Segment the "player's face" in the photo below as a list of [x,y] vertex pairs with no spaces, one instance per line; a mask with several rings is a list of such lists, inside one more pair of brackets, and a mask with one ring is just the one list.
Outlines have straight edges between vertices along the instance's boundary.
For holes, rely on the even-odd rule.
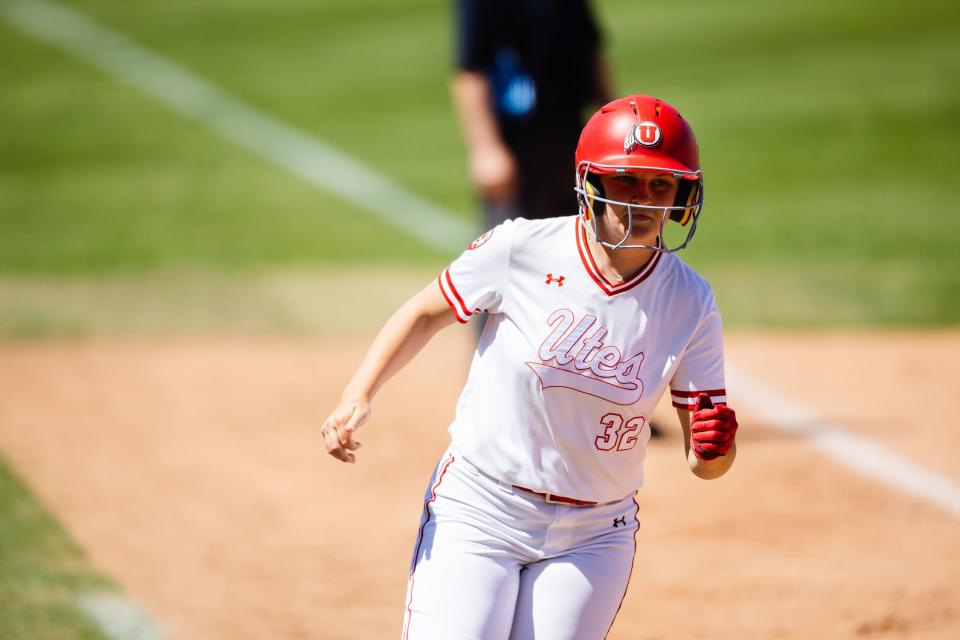
[[[642,172],[604,175],[600,177],[607,199],[638,205],[654,207],[668,207],[674,204],[679,182],[672,174]],[[663,208],[651,208],[631,207],[606,203],[603,225],[607,236],[615,242],[624,237],[629,225],[628,214],[632,213],[632,223],[631,236],[627,243],[655,244],[660,228],[660,221],[666,214]]]

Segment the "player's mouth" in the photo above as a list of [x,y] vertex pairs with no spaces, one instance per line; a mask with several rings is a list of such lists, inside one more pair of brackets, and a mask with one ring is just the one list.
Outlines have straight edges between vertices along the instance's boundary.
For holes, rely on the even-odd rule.
[[[633,224],[649,222],[656,222],[657,218],[652,213],[644,211],[634,211],[632,214],[632,218]],[[629,215],[622,216],[622,223],[627,226],[630,222]]]

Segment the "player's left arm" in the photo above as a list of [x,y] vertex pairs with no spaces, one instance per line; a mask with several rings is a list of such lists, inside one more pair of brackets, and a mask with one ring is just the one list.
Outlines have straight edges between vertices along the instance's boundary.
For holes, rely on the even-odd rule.
[[707,394],[701,394],[695,411],[677,408],[678,416],[683,430],[685,454],[689,467],[694,474],[703,479],[715,479],[725,474],[731,467],[736,456],[736,444],[735,440],[738,424],[735,412],[726,405],[713,406]]

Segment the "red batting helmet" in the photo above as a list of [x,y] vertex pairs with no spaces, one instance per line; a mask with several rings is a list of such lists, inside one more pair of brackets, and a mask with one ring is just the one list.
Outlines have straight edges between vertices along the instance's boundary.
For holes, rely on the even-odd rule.
[[[686,247],[694,235],[703,200],[703,185],[697,144],[691,128],[674,107],[652,96],[632,95],[609,102],[593,115],[583,128],[576,151],[576,183],[581,215],[585,223],[590,223],[596,239],[609,248],[643,248],[672,252]],[[680,181],[674,206],[660,207],[613,201],[606,198],[598,175],[628,172],[659,172],[671,174]],[[623,239],[614,245],[601,240],[597,234],[597,218],[593,209],[595,202],[610,203],[627,207],[629,227]],[[656,246],[625,244],[632,228],[632,208],[662,209],[660,236]],[[680,245],[670,248],[663,242],[663,228],[667,218],[689,227],[686,238]]]

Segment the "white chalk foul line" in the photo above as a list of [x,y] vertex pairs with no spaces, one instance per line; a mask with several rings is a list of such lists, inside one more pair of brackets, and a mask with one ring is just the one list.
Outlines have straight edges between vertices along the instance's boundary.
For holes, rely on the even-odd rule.
[[149,616],[129,600],[118,594],[103,593],[101,594],[89,594],[78,598],[77,605],[83,613],[89,617],[111,640],[163,640],[164,636],[154,625]]
[[[474,226],[442,208],[420,197],[345,153],[276,119],[175,63],[142,47],[74,10],[47,0],[3,0],[0,5],[7,20],[29,35],[67,52],[127,85],[155,99],[181,115],[196,121],[218,134],[376,217],[386,224],[406,233],[433,248],[446,252],[460,250],[475,232]],[[331,218],[335,207],[330,205]]]
[[755,410],[765,423],[785,432],[805,438],[821,452],[845,466],[880,484],[927,502],[960,519],[960,485],[949,478],[922,468],[873,440],[857,434],[848,428],[827,423],[819,419],[811,412],[728,364],[727,369],[727,388],[735,390],[736,397]]

